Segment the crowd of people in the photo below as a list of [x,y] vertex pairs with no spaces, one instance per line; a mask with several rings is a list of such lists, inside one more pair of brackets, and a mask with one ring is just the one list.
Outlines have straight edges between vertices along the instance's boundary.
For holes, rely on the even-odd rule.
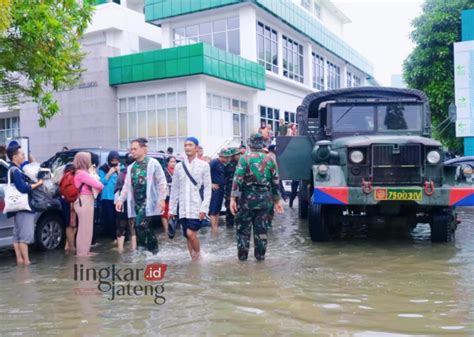
[[[200,258],[200,243],[197,233],[201,228],[210,226],[213,234],[217,233],[222,207],[225,203],[225,222],[228,227],[235,227],[236,231],[238,258],[243,261],[248,258],[251,233],[253,229],[255,246],[255,259],[264,260],[267,243],[266,234],[271,224],[275,212],[283,212],[280,200],[284,193],[279,180],[271,126],[267,125],[249,138],[249,151],[243,144],[239,147],[222,149],[215,160],[205,157],[203,149],[196,137],[187,137],[183,145],[185,155],[179,160],[174,156],[172,147],[167,149],[166,165],[164,169],[157,160],[148,156],[148,141],[142,137],[131,141],[128,155],[124,163],[120,162],[119,152],[111,151],[105,164],[96,169],[89,152],[79,152],[75,155],[73,163],[60,169],[59,192],[67,226],[65,250],[81,257],[93,256],[91,249],[93,240],[94,216],[96,201],[100,206],[101,220],[106,237],[116,241],[117,248],[120,253],[124,252],[126,238],[130,241],[131,250],[147,251],[156,254],[159,250],[158,240],[152,225],[152,217],[160,216],[165,231],[172,240],[179,227],[186,239],[190,256],[194,261]],[[13,213],[8,215],[15,218],[14,246],[18,264],[29,264],[28,245],[34,241],[34,210]],[[43,183],[42,179],[34,183],[21,171],[26,155],[17,143],[5,150],[12,167],[11,174],[13,183],[21,193],[28,194]],[[294,127],[282,123],[277,134],[292,134]]]

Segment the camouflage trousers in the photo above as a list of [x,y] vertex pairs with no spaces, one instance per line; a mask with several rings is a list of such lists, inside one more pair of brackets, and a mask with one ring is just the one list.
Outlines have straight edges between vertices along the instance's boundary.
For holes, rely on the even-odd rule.
[[146,249],[154,254],[158,253],[158,241],[153,229],[151,225],[151,218],[146,216],[145,205],[140,207],[136,207],[135,230],[137,239],[137,247],[141,247]]
[[251,232],[253,228],[254,242],[254,255],[257,260],[264,260],[267,246],[267,231],[271,224],[271,217],[268,209],[239,209],[239,210],[235,217],[236,235],[239,260],[243,261],[247,260],[250,246]]

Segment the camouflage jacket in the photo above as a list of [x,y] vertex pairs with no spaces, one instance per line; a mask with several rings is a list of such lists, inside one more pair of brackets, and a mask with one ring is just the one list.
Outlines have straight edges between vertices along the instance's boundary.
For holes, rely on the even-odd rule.
[[231,197],[239,198],[241,203],[245,204],[249,209],[257,209],[268,208],[272,206],[274,202],[279,200],[280,196],[278,192],[279,181],[277,164],[274,157],[261,152],[253,152],[249,154],[241,157],[238,164],[235,172],[232,186]]

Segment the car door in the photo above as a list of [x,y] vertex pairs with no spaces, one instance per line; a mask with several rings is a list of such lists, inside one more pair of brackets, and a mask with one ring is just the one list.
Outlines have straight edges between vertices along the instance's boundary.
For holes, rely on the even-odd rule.
[[8,218],[4,213],[3,215],[3,210],[5,205],[4,200],[4,192],[7,181],[8,163],[7,165],[4,161],[0,161],[0,248],[11,247],[13,242],[13,218]]

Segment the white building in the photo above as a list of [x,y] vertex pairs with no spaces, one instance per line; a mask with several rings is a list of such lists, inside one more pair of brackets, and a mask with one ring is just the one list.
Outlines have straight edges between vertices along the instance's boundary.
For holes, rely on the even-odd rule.
[[201,140],[207,155],[212,155],[221,147],[246,142],[249,135],[263,123],[271,124],[277,130],[280,118],[294,123],[296,109],[306,95],[313,91],[372,84],[372,65],[343,40],[343,26],[350,21],[330,0],[146,0],[117,0],[113,2],[97,1],[96,11],[82,44],[88,54],[84,62],[83,83],[78,87],[57,94],[62,112],[51,121],[46,129],[38,129],[36,107],[32,104],[24,104],[15,116],[8,116],[11,126],[20,124],[19,134],[30,137],[32,151],[41,159],[45,159],[63,146],[127,148],[129,140],[139,136],[149,138],[151,150],[165,150],[169,145],[182,153],[182,140],[190,134]]

